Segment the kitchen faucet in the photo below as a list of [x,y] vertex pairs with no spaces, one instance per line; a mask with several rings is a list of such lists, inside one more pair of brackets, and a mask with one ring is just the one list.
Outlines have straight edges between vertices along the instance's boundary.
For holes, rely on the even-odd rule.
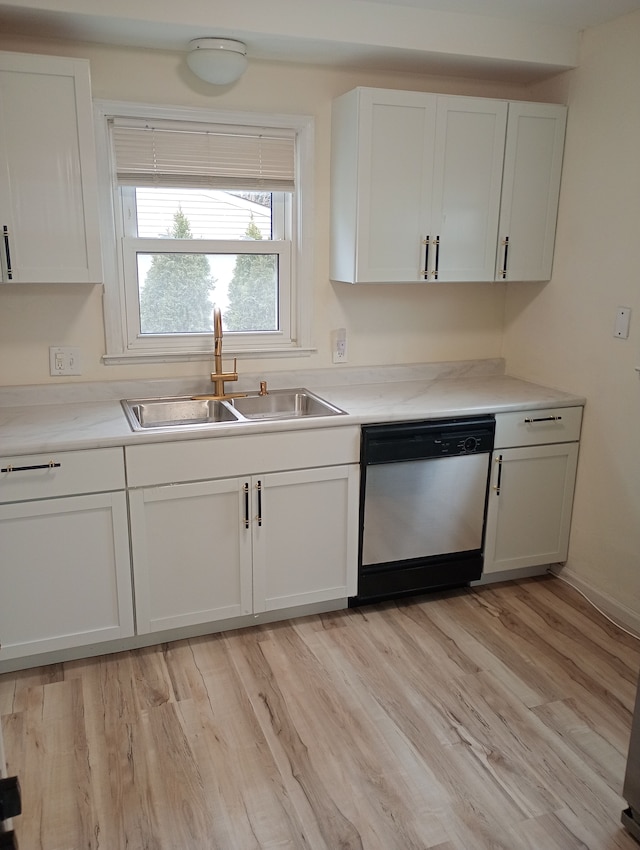
[[236,360],[234,357],[234,371],[231,373],[224,373],[222,363],[222,353],[223,335],[221,309],[215,305],[213,310],[214,332],[214,372],[211,373],[211,380],[214,384],[216,396],[225,397],[225,381],[238,381],[238,376],[236,369]]
[[192,399],[212,399],[210,400],[246,397],[247,393],[229,393],[225,392],[225,382],[238,381],[237,364],[237,359],[234,358],[233,372],[224,372],[222,362],[222,347],[223,341],[222,318],[221,311],[218,306],[214,306],[213,312],[214,330],[214,370],[210,375],[212,383],[214,384],[214,393],[212,394],[193,396]]

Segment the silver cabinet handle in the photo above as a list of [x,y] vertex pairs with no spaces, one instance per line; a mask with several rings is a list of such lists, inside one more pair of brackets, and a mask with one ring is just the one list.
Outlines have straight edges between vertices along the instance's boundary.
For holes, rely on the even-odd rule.
[[538,418],[525,418],[523,423],[529,424],[541,422],[556,421],[562,421],[562,416],[551,415],[553,416],[542,417]]

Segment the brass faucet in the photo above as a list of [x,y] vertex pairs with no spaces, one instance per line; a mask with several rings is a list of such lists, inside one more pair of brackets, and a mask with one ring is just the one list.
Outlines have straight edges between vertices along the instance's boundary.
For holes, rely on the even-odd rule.
[[219,307],[214,306],[213,312],[214,328],[214,370],[211,374],[211,380],[214,385],[214,393],[196,396],[192,396],[193,399],[212,399],[210,400],[246,397],[247,393],[229,393],[225,392],[225,382],[238,381],[237,364],[237,359],[234,358],[233,372],[224,372],[222,362],[222,345],[223,341],[222,320],[221,312]]

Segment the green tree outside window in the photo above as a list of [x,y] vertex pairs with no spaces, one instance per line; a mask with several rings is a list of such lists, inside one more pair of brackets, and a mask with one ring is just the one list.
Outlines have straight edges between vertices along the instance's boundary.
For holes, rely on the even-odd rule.
[[[140,296],[140,325],[142,334],[189,333],[211,332],[213,328],[211,294],[214,290],[215,280],[212,276],[206,255],[186,253],[164,253],[153,255],[150,268]],[[173,218],[173,226],[167,236],[178,239],[193,239],[189,220],[179,208]]]
[[[232,278],[228,290],[229,305],[224,316],[226,328],[230,331],[243,332],[277,330],[277,257],[269,254],[238,254]],[[262,233],[252,220],[245,231],[246,238],[253,240],[262,240]]]

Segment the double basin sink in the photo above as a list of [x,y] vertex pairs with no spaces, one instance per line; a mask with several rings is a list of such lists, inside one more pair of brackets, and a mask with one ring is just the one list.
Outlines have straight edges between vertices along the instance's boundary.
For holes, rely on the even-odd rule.
[[131,428],[135,431],[164,428],[183,429],[221,424],[228,425],[242,422],[288,420],[322,416],[344,415],[345,412],[304,388],[280,390],[271,390],[264,394],[250,393],[242,397],[219,399],[180,397],[122,400],[122,405]]

